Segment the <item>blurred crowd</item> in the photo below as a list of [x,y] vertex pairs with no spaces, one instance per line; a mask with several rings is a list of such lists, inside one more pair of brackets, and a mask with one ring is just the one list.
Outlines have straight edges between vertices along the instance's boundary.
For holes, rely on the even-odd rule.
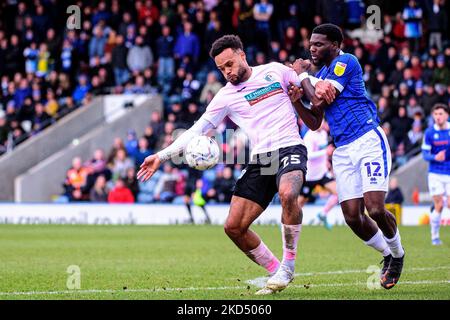
[[[314,26],[328,21],[341,26],[345,35],[342,51],[354,54],[362,64],[367,91],[376,104],[392,150],[394,168],[403,164],[419,150],[424,130],[430,123],[430,109],[437,102],[449,103],[450,84],[449,2],[444,0],[398,1],[326,0],[279,1],[257,0],[158,0],[101,0],[97,1],[9,0],[0,3],[0,154],[8,151],[70,112],[90,102],[93,96],[111,93],[161,93],[165,106],[162,114],[151,116],[159,119],[159,125],[146,128],[147,147],[142,147],[144,139],[136,137],[137,145],[149,155],[173,142],[172,133],[177,129],[191,126],[225,82],[207,53],[211,44],[222,35],[229,33],[238,34],[242,38],[250,66],[275,61],[288,64],[295,58],[309,58],[309,37]],[[97,171],[88,164],[83,183],[66,181],[67,194],[73,195],[76,189],[76,198],[87,199],[97,182]],[[105,159],[105,183],[120,189],[127,185],[125,169],[118,176],[110,159]],[[124,168],[136,166],[144,157],[125,148],[121,155]],[[76,4],[81,12],[79,29],[68,29],[66,23],[74,24],[77,19],[68,19],[67,7]],[[162,175],[183,175],[184,170],[173,166],[160,171]],[[131,186],[126,200],[140,201],[136,187]],[[365,11],[371,5],[379,5],[380,17],[370,15],[378,10]],[[219,131],[236,127],[227,118]],[[84,167],[85,163],[77,158],[73,168]],[[300,135],[308,130],[299,119]],[[231,168],[234,175],[240,169]],[[99,150],[93,158],[101,157]],[[370,28],[374,22],[379,28]],[[221,169],[213,174],[222,175]]]

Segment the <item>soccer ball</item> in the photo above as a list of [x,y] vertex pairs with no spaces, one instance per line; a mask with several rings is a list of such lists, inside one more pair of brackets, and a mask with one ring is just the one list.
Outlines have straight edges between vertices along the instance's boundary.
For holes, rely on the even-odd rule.
[[198,170],[206,170],[215,166],[218,162],[220,154],[219,146],[215,140],[209,137],[205,136],[196,136],[189,142],[185,149],[185,158],[189,166]]

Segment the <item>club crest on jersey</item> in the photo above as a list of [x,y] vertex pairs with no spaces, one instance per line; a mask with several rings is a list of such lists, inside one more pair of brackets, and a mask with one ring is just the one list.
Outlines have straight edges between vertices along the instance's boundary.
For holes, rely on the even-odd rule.
[[273,82],[274,81],[274,77],[269,73],[267,73],[264,78],[265,80],[269,82]]
[[342,76],[344,74],[347,64],[341,62],[337,62],[334,69],[334,73],[338,76]]

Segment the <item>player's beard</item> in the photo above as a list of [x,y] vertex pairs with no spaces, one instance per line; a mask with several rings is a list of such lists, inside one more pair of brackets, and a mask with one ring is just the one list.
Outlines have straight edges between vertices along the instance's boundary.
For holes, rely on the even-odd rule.
[[229,82],[233,85],[237,85],[242,82],[242,80],[246,74],[246,68],[242,66],[240,66],[238,70],[237,75],[231,79],[228,79]]

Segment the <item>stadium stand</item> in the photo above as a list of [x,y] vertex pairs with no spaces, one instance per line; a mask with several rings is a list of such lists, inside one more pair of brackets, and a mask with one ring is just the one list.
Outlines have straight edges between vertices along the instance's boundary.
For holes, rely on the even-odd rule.
[[[119,131],[116,139],[130,138],[114,145],[114,151],[106,155],[106,169],[112,173],[94,176],[82,191],[78,200],[96,199],[106,201],[105,190],[111,190],[120,175],[138,202],[155,202],[163,195],[152,193],[162,178],[167,178],[163,170],[144,185],[129,180],[128,169],[135,168],[145,156],[163,148],[173,141],[172,133],[177,129],[190,127],[225,82],[208,55],[209,48],[214,40],[227,33],[239,34],[243,41],[250,65],[276,61],[287,64],[297,57],[308,58],[308,38],[315,25],[328,21],[341,26],[346,36],[342,50],[356,55],[362,65],[367,91],[377,105],[383,128],[388,136],[392,151],[394,169],[401,167],[419,152],[424,129],[430,125],[430,109],[437,102],[450,103],[450,83],[449,2],[441,0],[403,1],[334,1],[328,0],[284,1],[280,2],[263,0],[207,1],[130,1],[76,1],[82,12],[80,30],[70,30],[65,27],[67,17],[60,14],[69,5],[69,1],[2,1],[0,6],[0,153],[13,153],[15,148],[27,139],[31,139],[69,113],[88,104],[94,96],[107,94],[158,93],[163,97],[163,112],[154,112],[142,136],[133,136]],[[204,196],[217,202],[229,201],[229,179],[238,177],[241,165],[219,166],[203,175]],[[177,172],[178,178],[173,186],[161,186],[172,192],[167,199],[178,201],[187,172],[186,168],[172,164],[171,172]],[[382,8],[381,30],[367,28],[365,9],[374,3]],[[228,120],[218,129],[222,132],[236,126]],[[67,201],[73,200],[73,191],[66,188],[64,194]],[[308,130],[299,119],[300,135]],[[224,151],[243,146],[224,144]],[[77,155],[82,157],[82,165],[91,160],[84,155]],[[106,152],[112,146],[99,146]]]

